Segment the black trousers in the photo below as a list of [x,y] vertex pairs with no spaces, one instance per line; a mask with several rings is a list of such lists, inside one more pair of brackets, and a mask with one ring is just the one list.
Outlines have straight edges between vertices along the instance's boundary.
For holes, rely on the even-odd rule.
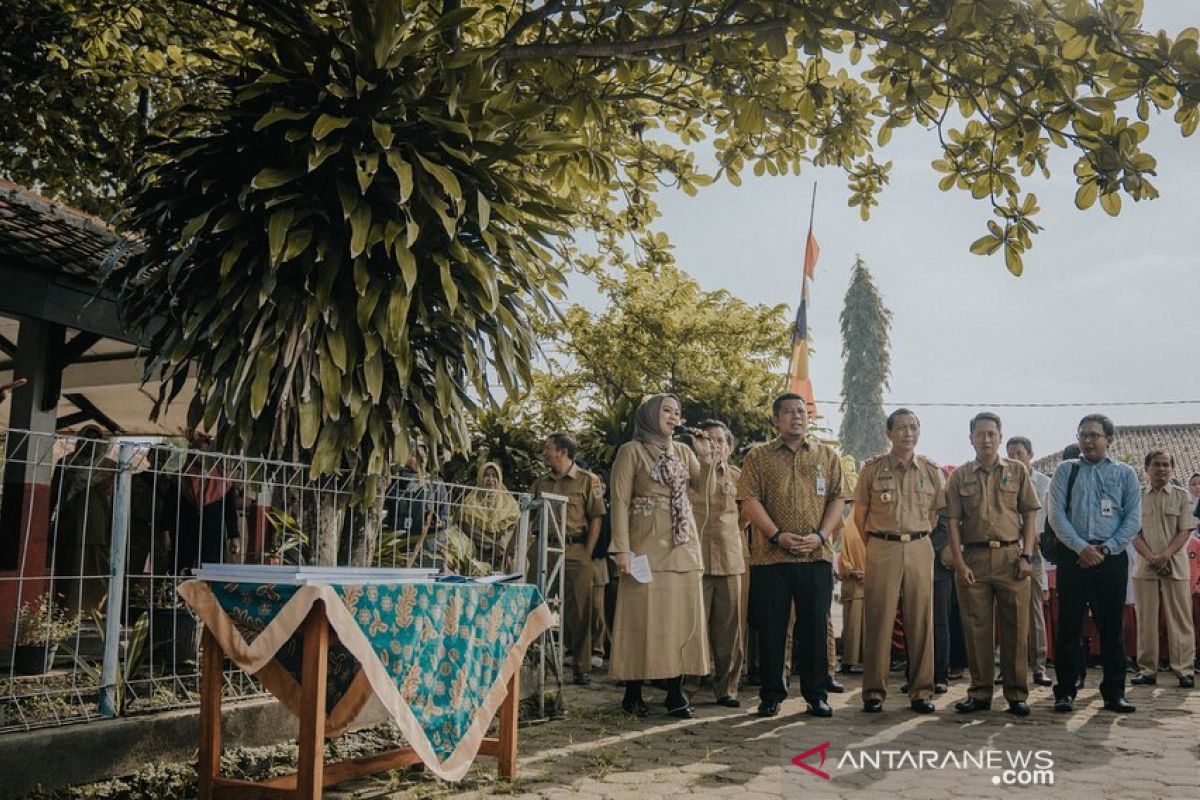
[[1129,563],[1127,555],[1123,552],[1106,558],[1098,566],[1088,569],[1080,569],[1072,552],[1057,567],[1058,616],[1055,634],[1055,669],[1057,681],[1054,690],[1056,698],[1075,696],[1078,677],[1084,666],[1080,635],[1086,611],[1090,608],[1100,637],[1103,674],[1100,690],[1105,702],[1124,697],[1126,662],[1123,634],[1123,620]]
[[934,670],[934,684],[943,684],[948,682],[951,645],[950,623],[951,609],[951,600],[954,584],[949,576],[943,578],[935,574],[933,598]]
[[967,662],[964,629],[955,586],[951,579],[949,590],[949,642],[948,663],[950,668],[961,670],[967,666]]
[[757,628],[760,678],[762,682],[760,697],[763,702],[780,702],[788,696],[784,667],[788,629],[793,606],[796,613],[794,653],[797,660],[793,665],[800,677],[802,696],[809,702],[824,701],[827,696],[828,665],[826,654],[827,618],[830,611],[833,581],[831,563],[823,561],[818,562],[777,564],[751,567],[751,614]]

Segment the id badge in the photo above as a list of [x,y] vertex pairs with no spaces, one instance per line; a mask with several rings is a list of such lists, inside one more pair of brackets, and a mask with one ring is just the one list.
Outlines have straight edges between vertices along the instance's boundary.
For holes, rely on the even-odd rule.
[[1106,497],[1102,499],[1101,506],[1101,515],[1104,517],[1112,517],[1114,514],[1114,505],[1111,499]]
[[826,493],[826,479],[822,476],[818,476],[815,483],[817,497],[825,497]]

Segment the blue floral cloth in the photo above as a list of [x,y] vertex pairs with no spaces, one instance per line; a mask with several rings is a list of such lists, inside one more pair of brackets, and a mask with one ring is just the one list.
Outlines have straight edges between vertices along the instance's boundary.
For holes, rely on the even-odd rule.
[[[450,757],[468,733],[502,675],[503,666],[524,633],[528,619],[544,603],[537,587],[521,584],[431,583],[336,585],[331,587],[364,635],[374,655],[417,722],[439,762]],[[209,584],[209,588],[230,620],[250,645],[304,586],[241,583]],[[326,712],[336,707],[364,666],[345,644],[331,637]],[[300,629],[275,654],[275,660],[299,683],[302,660]]]

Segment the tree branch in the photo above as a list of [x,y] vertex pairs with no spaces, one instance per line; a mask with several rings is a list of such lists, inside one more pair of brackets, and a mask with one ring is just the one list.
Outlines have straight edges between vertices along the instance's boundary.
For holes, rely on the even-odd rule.
[[711,24],[675,33],[622,42],[589,42],[585,41],[520,45],[511,45],[500,50],[496,55],[497,60],[512,62],[558,58],[631,58],[662,50],[666,50],[704,42],[716,36],[737,35],[750,35],[786,29],[790,23],[790,17],[781,17],[761,21],[729,24]]

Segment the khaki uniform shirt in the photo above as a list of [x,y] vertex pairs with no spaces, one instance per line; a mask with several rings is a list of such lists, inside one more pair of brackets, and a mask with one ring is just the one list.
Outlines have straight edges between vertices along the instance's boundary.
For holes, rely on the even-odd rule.
[[705,574],[719,576],[745,574],[746,568],[743,539],[738,520],[739,515],[736,495],[740,469],[731,465],[718,465],[714,463],[700,469],[701,484],[689,490],[689,500],[700,537]]
[[993,468],[986,468],[976,459],[962,466],[950,476],[946,489],[945,516],[960,522],[961,542],[966,543],[993,541],[1010,542],[1021,539],[1023,513],[1038,510],[1041,506],[1028,471],[1021,462],[1001,457]]
[[[807,438],[793,450],[780,437],[756,447],[747,454],[743,464],[736,497],[738,501],[758,500],[779,531],[804,535],[817,532],[827,505],[838,499],[850,499],[838,454],[832,447]],[[833,550],[829,542],[805,556],[795,555],[769,543],[768,538],[776,531],[755,529],[752,534],[751,565],[764,565],[780,563],[801,563],[833,560]]]
[[905,465],[889,453],[870,460],[863,466],[856,489],[855,505],[866,509],[864,539],[872,532],[883,533],[929,533],[932,529],[932,519],[944,502],[945,495],[941,472],[935,463],[917,454]]
[[566,528],[564,535],[567,542],[566,560],[571,561],[591,561],[591,555],[586,546],[586,538],[590,528],[591,520],[603,517],[606,512],[603,489],[596,476],[573,463],[567,473],[561,478],[549,473],[537,479],[533,484],[530,491],[536,497],[551,494],[566,496]]
[[842,533],[842,542],[837,577],[841,580],[846,580],[851,571],[865,571],[866,556],[865,543],[854,521],[854,516],[852,512],[845,517]]
[[[1147,485],[1142,491],[1142,528],[1141,535],[1152,552],[1157,554],[1163,552],[1176,535],[1189,529],[1193,526],[1192,505],[1188,492],[1182,488],[1168,484],[1160,490],[1154,490]],[[1173,580],[1187,580],[1189,576],[1188,554],[1186,544],[1169,561],[1170,570],[1169,578]],[[1160,578],[1158,574],[1150,570],[1145,560],[1139,556],[1133,571],[1133,578]]]

